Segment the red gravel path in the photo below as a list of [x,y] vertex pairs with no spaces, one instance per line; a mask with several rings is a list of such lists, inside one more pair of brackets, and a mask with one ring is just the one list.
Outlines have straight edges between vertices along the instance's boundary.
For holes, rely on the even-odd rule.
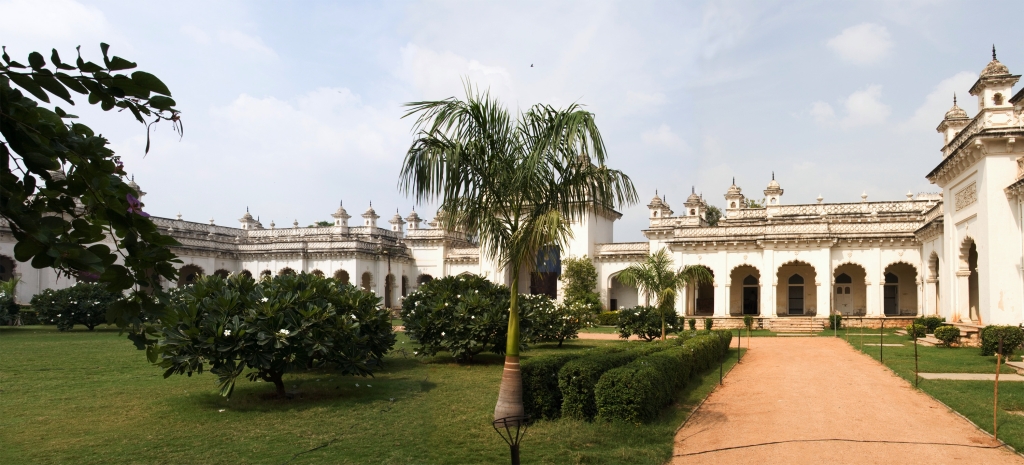
[[816,464],[921,463],[1024,464],[1024,458],[997,446],[996,441],[927,395],[916,390],[875,361],[838,339],[817,337],[813,338],[752,338],[750,350],[725,379],[725,384],[712,393],[676,436],[673,464]]

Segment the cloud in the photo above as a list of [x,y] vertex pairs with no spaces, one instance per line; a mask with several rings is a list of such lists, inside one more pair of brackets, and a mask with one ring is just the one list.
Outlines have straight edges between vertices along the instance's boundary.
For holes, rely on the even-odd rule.
[[644,144],[652,146],[666,148],[674,150],[687,150],[688,146],[682,138],[675,134],[667,124],[661,124],[660,126],[644,131],[641,135],[641,139]]
[[879,124],[885,122],[891,112],[891,108],[880,101],[881,85],[872,85],[865,89],[853,93],[841,102],[846,114],[837,122],[834,109],[829,103],[821,101],[813,102],[808,112],[817,123],[828,126],[838,123],[839,126],[845,129]]
[[942,119],[947,111],[952,107],[952,97],[955,92],[960,99],[958,105],[970,114],[975,105],[968,104],[966,99],[972,99],[967,91],[978,78],[978,74],[968,71],[964,71],[939,82],[927,96],[924,102],[907,121],[901,123],[900,129],[904,131],[928,131],[934,129]]
[[191,25],[187,25],[180,28],[181,33],[188,37],[198,44],[207,44],[211,41],[209,35],[197,27]]
[[486,65],[476,60],[469,59],[449,51],[437,52],[411,43],[401,48],[402,65],[400,73],[401,77],[413,85],[418,97],[428,99],[439,99],[455,96],[460,98],[464,96],[463,80],[467,79],[481,91],[490,90],[491,95],[511,105],[515,100],[516,95],[511,74],[503,67]]
[[241,51],[265,58],[276,59],[278,54],[272,49],[264,44],[262,40],[256,36],[251,36],[236,30],[220,31],[218,34],[218,40],[223,44],[228,45]]
[[870,65],[878,62],[889,54],[893,46],[889,33],[885,27],[874,23],[864,23],[844,29],[840,34],[832,38],[827,42],[827,46],[839,55],[844,61],[858,65]]
[[11,0],[0,3],[0,12],[3,19],[0,23],[0,36],[45,39],[51,40],[68,39],[82,40],[82,37],[93,37],[109,31],[109,24],[104,15],[98,8],[84,5],[73,0]]

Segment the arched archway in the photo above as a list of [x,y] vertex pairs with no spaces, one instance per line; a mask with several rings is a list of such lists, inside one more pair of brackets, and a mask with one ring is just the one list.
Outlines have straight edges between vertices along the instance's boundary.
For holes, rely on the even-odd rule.
[[325,273],[322,271],[318,269],[315,269],[311,271],[310,274],[321,278],[325,276]]
[[372,281],[373,277],[372,273],[367,271],[362,274],[361,279],[361,288],[365,291],[372,291]]
[[408,288],[409,280],[407,276],[403,275],[401,279],[401,295],[404,299],[408,294]]
[[8,281],[14,277],[14,272],[16,265],[14,260],[7,256],[0,255],[0,281]]
[[730,316],[755,315],[760,315],[760,283],[761,277],[760,272],[756,267],[749,265],[741,265],[734,268],[730,273],[729,304]]
[[340,269],[334,272],[334,279],[338,280],[342,284],[350,284],[350,277],[347,271],[343,269]]
[[855,263],[845,263],[836,267],[833,273],[833,283],[832,298],[833,308],[835,312],[845,316],[862,316],[866,314],[867,301],[866,272],[864,267]]
[[277,272],[278,276],[292,275],[296,274],[295,270],[289,267],[284,267]]
[[223,269],[218,269],[212,274],[219,277],[223,279],[227,279],[230,275],[230,271]]
[[247,269],[243,269],[239,274],[247,278],[252,279],[253,277],[252,273],[248,270]]
[[636,307],[639,303],[639,293],[637,287],[627,286],[621,283],[618,278],[621,271],[608,276],[608,310],[615,311],[622,309]]
[[417,286],[422,285],[427,283],[433,280],[432,276],[428,274],[420,274],[417,278]]
[[918,311],[917,283],[918,273],[916,267],[905,262],[895,262],[885,268],[883,274],[883,312],[885,316],[917,315]]
[[978,311],[979,303],[979,283],[978,250],[977,245],[972,237],[968,236],[961,243],[959,253],[959,265],[957,273],[958,291],[958,298],[957,307],[954,311],[954,318],[961,316],[966,316],[970,322],[980,323],[980,316]]
[[[688,314],[698,316],[713,316],[715,307],[714,288],[715,286],[713,278],[711,282],[707,282],[696,284],[692,284],[687,287],[688,295],[692,296],[689,303],[690,307]],[[702,265],[695,265],[705,268],[714,279],[714,272],[706,266]]]
[[777,274],[776,311],[778,316],[812,316],[817,314],[818,308],[816,285],[816,271],[814,267],[806,262],[795,260],[783,264],[778,269]]
[[190,264],[182,267],[179,271],[179,278],[176,286],[181,287],[193,284],[203,273],[203,270],[199,266]]
[[273,274],[271,270],[267,269],[266,269],[262,271],[261,270],[260,275],[261,279],[266,278],[270,278]]

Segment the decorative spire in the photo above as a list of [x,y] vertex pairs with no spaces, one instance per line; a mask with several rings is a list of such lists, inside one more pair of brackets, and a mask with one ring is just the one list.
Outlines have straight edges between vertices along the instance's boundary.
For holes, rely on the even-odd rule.
[[953,94],[953,101],[955,107],[957,104],[957,99],[955,91]]
[[732,185],[735,185],[735,178],[733,175],[732,180]]
[[774,170],[773,172],[772,170],[772,180],[775,180]]
[[992,46],[992,59],[995,60],[997,59],[996,54],[996,48],[994,44]]

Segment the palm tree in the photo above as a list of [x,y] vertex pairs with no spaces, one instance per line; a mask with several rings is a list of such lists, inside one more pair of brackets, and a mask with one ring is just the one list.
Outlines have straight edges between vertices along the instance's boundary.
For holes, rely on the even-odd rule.
[[713,276],[707,268],[701,265],[689,265],[673,271],[671,258],[664,247],[646,258],[644,262],[633,264],[620,273],[617,278],[623,285],[637,288],[645,297],[645,305],[649,305],[652,297],[655,301],[655,305],[661,315],[661,339],[665,340],[666,336],[665,317],[666,312],[673,310],[678,289],[682,289],[691,284],[713,283]]
[[511,274],[511,292],[505,365],[495,411],[495,419],[523,416],[522,381],[519,368],[520,335],[518,301],[519,271],[535,271],[537,253],[547,247],[563,248],[572,236],[570,225],[593,211],[637,202],[637,194],[628,176],[605,165],[606,150],[592,114],[575,104],[564,109],[538,104],[514,116],[487,92],[481,94],[467,83],[465,101],[453,97],[443,100],[408,103],[406,117],[417,115],[415,126],[416,137],[406,155],[398,184],[404,193],[413,195],[417,202],[437,202],[440,228],[478,234],[482,255],[493,260]]

